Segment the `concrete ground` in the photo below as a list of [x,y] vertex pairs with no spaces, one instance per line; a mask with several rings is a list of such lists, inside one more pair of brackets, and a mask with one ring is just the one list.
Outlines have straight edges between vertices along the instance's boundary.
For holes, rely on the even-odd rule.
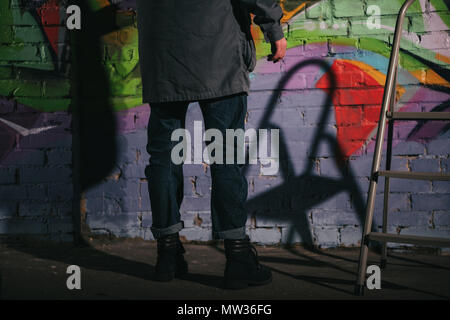
[[[1,295],[3,299],[362,299],[352,295],[356,276],[359,249],[337,249],[312,252],[300,247],[289,249],[278,247],[257,247],[261,262],[271,268],[273,273],[273,282],[269,285],[236,291],[223,290],[222,285],[222,277],[225,260],[222,246],[186,244],[186,258],[189,263],[190,273],[185,279],[164,283],[154,282],[152,278],[156,256],[156,243],[139,240],[123,240],[107,241],[93,240],[89,247],[75,247],[68,244],[64,245],[35,243],[31,244],[0,244]],[[367,290],[363,299],[450,299],[450,255],[442,255],[405,253],[391,253],[388,266],[381,274],[381,290]],[[66,270],[69,265],[78,265],[81,269],[81,290],[68,290],[66,286],[67,275]],[[369,264],[377,264],[379,259],[377,254],[371,254]]]

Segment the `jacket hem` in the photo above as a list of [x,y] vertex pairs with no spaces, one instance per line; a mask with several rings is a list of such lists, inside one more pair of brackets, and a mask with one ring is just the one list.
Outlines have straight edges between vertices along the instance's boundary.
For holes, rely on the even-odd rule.
[[177,102],[184,101],[195,102],[201,100],[217,98],[227,96],[244,92],[248,94],[250,89],[242,88],[239,89],[234,89],[226,91],[218,92],[210,92],[202,94],[194,95],[183,96],[179,95],[167,97],[162,97],[158,99],[148,99],[143,97],[143,103],[150,103],[148,104],[154,103]]

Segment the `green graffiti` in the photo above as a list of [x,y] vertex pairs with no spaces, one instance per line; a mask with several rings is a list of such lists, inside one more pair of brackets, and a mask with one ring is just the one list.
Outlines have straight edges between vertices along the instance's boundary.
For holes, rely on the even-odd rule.
[[[56,54],[48,40],[41,22],[37,15],[28,10],[21,9],[18,0],[0,2],[0,50],[0,95],[16,100],[38,110],[47,112],[68,110],[74,98],[71,92],[70,73],[72,68],[83,68],[74,65],[61,68],[61,64],[66,57]],[[295,0],[280,0],[284,12],[283,25],[289,48],[316,43],[329,43],[353,47],[357,50],[365,50],[377,53],[385,57],[390,57],[392,36],[395,26],[396,14],[404,0],[368,0],[364,1],[346,0],[329,0],[317,1]],[[129,109],[141,104],[141,80],[138,55],[138,32],[133,22],[123,22],[133,18],[129,12],[117,11],[116,20],[121,26],[118,30],[102,35],[99,45],[103,50],[103,58],[100,62],[104,69],[110,92],[109,102],[114,110]],[[423,9],[420,0],[417,0],[408,11],[401,46],[408,51],[414,52],[414,56],[402,51],[400,55],[400,65],[410,71],[429,69],[423,61],[442,66],[448,58],[435,51],[429,42],[434,40],[421,41],[425,37],[431,37],[427,29],[430,24],[442,25],[441,30],[447,30],[450,23],[449,9],[443,0],[430,0],[427,5],[434,15],[432,19],[422,14]],[[371,5],[377,5],[381,8],[380,29],[370,29],[367,25],[368,16],[367,9]],[[264,42],[258,29],[255,25],[254,35],[260,34],[256,37],[257,57],[262,58],[270,53],[270,44]],[[110,3],[105,0],[88,0],[88,8],[94,12],[101,10]],[[59,44],[71,44],[71,33],[61,26],[61,30],[66,32],[66,38],[60,39]]]

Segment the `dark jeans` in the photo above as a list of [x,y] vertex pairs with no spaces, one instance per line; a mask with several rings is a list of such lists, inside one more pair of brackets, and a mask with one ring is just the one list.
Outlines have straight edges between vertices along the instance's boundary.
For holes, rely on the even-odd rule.
[[[183,199],[183,171],[182,164],[176,165],[171,160],[171,149],[180,142],[171,140],[172,131],[181,128],[185,128],[185,118],[189,102],[172,102],[170,103],[152,103],[151,108],[151,113],[148,126],[148,141],[147,150],[150,155],[150,161],[145,171],[148,182],[153,222],[151,229],[155,238],[178,232],[183,228],[179,210]],[[244,205],[247,198],[247,181],[242,172],[243,164],[225,164],[226,154],[224,146],[223,157],[223,164],[210,164],[212,181],[211,202],[211,214],[214,237],[225,239],[241,239],[245,237],[245,227],[247,215]],[[198,101],[202,112],[206,130],[212,128],[221,130],[225,146],[225,129],[244,129],[244,121],[247,110],[247,94],[244,93],[210,100]],[[237,147],[234,143],[234,154],[236,158]]]

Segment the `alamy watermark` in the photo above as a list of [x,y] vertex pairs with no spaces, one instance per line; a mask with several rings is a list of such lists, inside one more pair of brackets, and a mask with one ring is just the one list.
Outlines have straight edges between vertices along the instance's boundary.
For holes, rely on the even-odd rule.
[[375,289],[380,290],[381,288],[381,270],[379,266],[375,265],[371,265],[367,267],[367,274],[371,274],[370,275],[366,280],[366,286],[369,290],[373,290]]
[[66,285],[69,290],[81,290],[81,270],[79,266],[75,265],[71,265],[67,267],[66,273],[70,275],[67,279],[66,281]]
[[[67,17],[66,25],[69,30],[81,30],[81,11],[79,6],[75,5],[68,6],[66,11]],[[381,9],[379,5],[370,5],[367,7],[366,14],[369,16],[365,23],[368,29],[372,30],[381,28]],[[312,20],[305,21],[305,28],[311,31],[316,28],[316,22]],[[345,23],[334,23],[332,26],[333,29],[347,28],[348,23],[344,22]],[[324,20],[319,23],[319,29],[327,29],[327,24]],[[112,0],[111,3],[117,3],[122,2],[119,0]]]
[[[261,164],[261,175],[277,175],[279,168],[279,129],[261,129],[257,130],[252,128],[246,130],[240,129],[225,129],[225,138],[220,130],[211,128],[207,130],[203,133],[202,121],[194,121],[194,128],[193,139],[188,129],[177,129],[172,132],[171,141],[180,141],[173,148],[171,152],[171,159],[174,164],[200,164],[204,163],[211,164],[245,164],[248,155],[249,164]],[[203,142],[209,142],[204,150],[203,148]],[[268,151],[269,138],[270,134],[270,155]]]
[[381,8],[377,5],[369,5],[367,9],[367,15],[369,15],[369,17],[366,22],[367,28],[371,30],[376,29],[380,29],[381,27]]

